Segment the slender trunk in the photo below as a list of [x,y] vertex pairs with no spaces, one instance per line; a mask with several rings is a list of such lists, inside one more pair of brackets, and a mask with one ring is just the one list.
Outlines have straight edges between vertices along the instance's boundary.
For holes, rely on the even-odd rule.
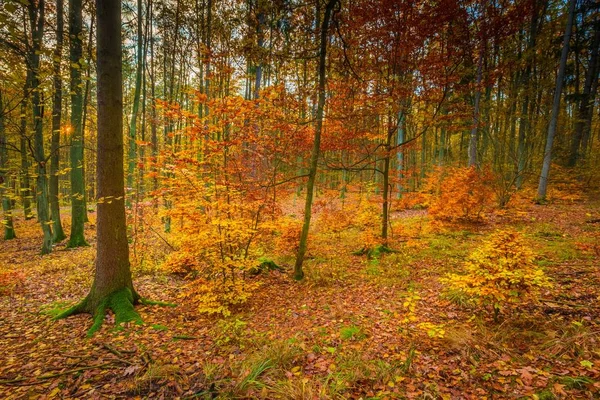
[[[598,61],[600,42],[600,23],[596,18],[594,36],[591,46],[591,53],[587,73],[585,79],[583,91],[578,109],[575,126],[575,133],[571,145],[571,149],[569,161],[569,166],[574,167],[579,160],[585,156],[591,123],[592,118],[598,78],[599,64],[599,59]],[[586,145],[582,147],[584,136],[586,139]]]
[[84,159],[83,148],[82,116],[83,110],[83,91],[81,86],[82,52],[82,42],[81,38],[82,28],[82,0],[69,0],[69,27],[70,71],[71,112],[70,121],[72,132],[70,154],[70,163],[72,223],[68,247],[74,247],[87,246],[84,234],[85,213],[86,213],[84,197],[85,191],[83,168]]
[[317,166],[320,150],[320,145],[323,122],[325,101],[326,63],[328,35],[328,31],[331,13],[338,0],[329,0],[327,4],[320,34],[320,53],[318,71],[319,82],[318,87],[318,101],[316,117],[314,143],[312,148],[305,204],[305,209],[303,225],[294,270],[294,279],[299,280],[303,279],[304,275],[302,268],[304,258],[307,248],[308,236],[310,225],[315,181],[317,170]]
[[576,4],[576,0],[570,0],[568,14],[559,69],[557,77],[550,122],[549,124],[543,162],[538,188],[537,197],[537,201],[544,201],[546,197],[549,174],[552,156],[552,148],[557,126],[559,109],[565,72],[569,50],[569,46]]
[[54,89],[52,121],[52,127],[50,163],[49,192],[50,210],[52,219],[53,237],[53,242],[60,242],[66,238],[61,222],[59,196],[59,177],[58,177],[60,153],[60,138],[62,111],[62,88],[61,65],[63,42],[63,4],[63,0],[57,0],[56,5],[57,20],[56,31],[56,45],[54,53],[53,70],[53,83]]
[[[404,152],[402,148],[397,149],[397,168],[398,178],[397,197],[401,199],[402,195],[403,187],[402,182],[404,174]],[[402,109],[399,109],[397,116],[397,125],[396,145],[398,146],[403,143],[404,143],[405,137],[404,125],[405,117]]]
[[[206,40],[206,50],[207,52],[205,64],[206,64],[205,79],[205,93],[209,101],[211,97],[210,84],[212,48],[211,49],[212,23],[212,8],[213,0],[207,0],[207,19],[206,23],[207,27]],[[209,107],[207,103],[204,110],[205,116],[209,116]]]
[[473,166],[477,165],[477,139],[479,122],[480,106],[481,89],[480,87],[482,79],[483,55],[483,45],[481,45],[478,63],[477,72],[477,76],[475,96],[474,102],[473,121],[473,126],[471,130],[468,151],[469,155],[468,164],[469,166]]
[[[86,79],[83,97],[83,112],[81,125],[82,137],[82,148],[85,148],[85,135],[87,119],[87,113],[90,94],[91,71],[92,57],[92,44],[94,29],[94,16],[92,16],[90,23],[90,28],[88,38],[88,49],[86,62],[87,62]],[[84,190],[84,220],[85,223],[89,222],[87,210],[88,198],[88,190]],[[84,178],[84,187],[85,189],[86,174],[85,161],[82,164],[82,175]],[[93,189],[93,181],[91,186]]]
[[29,53],[29,65],[30,69],[28,72],[29,87],[31,91],[34,132],[34,158],[37,166],[36,195],[38,219],[41,225],[43,233],[43,242],[41,252],[43,254],[49,254],[52,250],[52,236],[51,223],[49,214],[48,191],[47,160],[44,151],[43,120],[43,103],[41,99],[39,87],[40,85],[39,75],[40,71],[40,57],[44,26],[44,0],[40,0],[36,6],[30,3],[28,7],[32,38],[32,46]]
[[29,164],[28,156],[29,152],[27,143],[28,144],[29,139],[27,133],[27,113],[26,109],[28,100],[28,87],[29,83],[27,83],[24,91],[25,95],[21,104],[20,113],[21,111],[20,124],[20,143],[21,165],[21,175],[20,188],[25,220],[31,219],[34,215],[31,208],[31,198],[32,198],[30,185]]
[[8,186],[8,153],[7,151],[4,118],[2,91],[0,89],[0,201],[2,204],[3,215],[4,214],[2,223],[4,227],[4,240],[14,239],[16,237],[13,224],[11,199],[6,194]]
[[131,207],[131,196],[134,185],[134,175],[137,156],[136,139],[137,122],[140,99],[143,67],[143,45],[142,22],[142,0],[137,0],[137,59],[134,96],[129,130],[128,163],[127,185],[128,197],[126,202],[127,208]]

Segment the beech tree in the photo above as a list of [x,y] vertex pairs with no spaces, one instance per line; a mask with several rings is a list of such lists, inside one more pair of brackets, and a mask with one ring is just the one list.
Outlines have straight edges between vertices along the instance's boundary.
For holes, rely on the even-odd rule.
[[84,235],[84,227],[86,215],[85,202],[85,190],[83,166],[84,161],[83,154],[83,133],[82,125],[83,103],[83,92],[81,82],[82,58],[82,0],[69,0],[69,28],[70,72],[71,112],[70,120],[72,133],[70,150],[72,223],[68,247],[78,247],[87,245]]
[[61,314],[56,318],[64,318],[77,313],[91,313],[94,318],[94,323],[88,332],[89,336],[99,329],[108,309],[114,312],[117,324],[130,321],[141,323],[141,318],[133,306],[141,300],[133,286],[130,264],[125,213],[124,170],[122,71],[121,24],[121,0],[96,0],[97,14],[97,74],[98,78],[97,101],[98,105],[97,120],[97,239],[95,274],[90,292],[83,301]]

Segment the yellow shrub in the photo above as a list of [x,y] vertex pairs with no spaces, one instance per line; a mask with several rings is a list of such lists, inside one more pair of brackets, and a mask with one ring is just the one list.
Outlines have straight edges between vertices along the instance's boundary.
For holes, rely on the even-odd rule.
[[475,301],[478,305],[492,306],[496,315],[502,308],[529,300],[535,300],[539,294],[540,288],[552,286],[549,279],[533,262],[534,255],[525,242],[521,234],[513,230],[496,231],[484,244],[473,252],[465,263],[466,274],[450,274],[441,280],[453,291],[458,291]]

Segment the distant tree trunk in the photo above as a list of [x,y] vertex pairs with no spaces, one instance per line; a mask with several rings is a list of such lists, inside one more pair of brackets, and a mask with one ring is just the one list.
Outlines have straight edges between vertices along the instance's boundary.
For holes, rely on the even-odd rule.
[[566,66],[569,50],[569,46],[575,10],[576,0],[570,0],[568,14],[559,69],[557,77],[552,109],[548,130],[543,162],[538,188],[537,197],[537,201],[544,201],[546,197],[549,174],[552,156],[552,149],[557,125],[561,96]]
[[528,128],[527,123],[530,118],[529,114],[530,92],[530,79],[533,63],[533,56],[532,52],[535,51],[537,33],[538,29],[538,10],[537,1],[534,0],[533,9],[533,13],[531,19],[529,37],[526,56],[531,58],[526,61],[526,68],[522,77],[521,83],[524,93],[519,123],[517,155],[517,165],[516,188],[519,189],[522,187],[523,179],[526,163],[526,132]]
[[257,27],[256,31],[257,35],[257,43],[259,52],[258,57],[259,61],[256,66],[255,86],[254,91],[254,99],[258,99],[261,87],[262,73],[263,68],[262,63],[263,56],[262,52],[264,45],[264,39],[263,26],[265,23],[265,16],[262,10],[258,12],[257,21]]
[[[397,167],[396,167],[398,175],[397,196],[400,199],[402,196],[403,187],[404,165],[404,153],[403,149],[399,148],[397,152]],[[404,127],[405,116],[402,108],[398,110],[397,117],[397,121],[396,146],[398,146],[404,142],[404,138],[405,134]],[[443,155],[440,156],[443,158]]]
[[308,236],[310,225],[312,209],[312,204],[317,167],[320,150],[320,145],[323,123],[325,100],[326,65],[328,34],[330,19],[333,9],[338,0],[329,0],[327,4],[321,28],[320,37],[320,53],[318,71],[319,82],[318,87],[318,102],[317,106],[316,117],[314,141],[311,155],[305,205],[304,219],[294,271],[294,280],[302,280],[304,276],[302,265],[307,248]]
[[[151,113],[150,117],[152,122],[151,127],[151,136],[152,150],[151,169],[153,174],[152,185],[153,192],[156,193],[158,189],[158,166],[157,168],[159,146],[158,141],[157,125],[156,106],[156,96],[155,92],[156,84],[154,64],[154,47],[153,24],[152,18],[153,10],[153,4],[151,0],[148,0],[148,11],[150,20],[149,27],[150,35],[149,33],[150,43],[150,78],[151,100]],[[158,210],[158,197],[155,193],[154,198],[154,208]]]
[[[140,99],[142,78],[142,74],[144,66],[143,53],[142,15],[142,0],[137,0],[137,50],[135,86],[133,103],[129,129],[128,163],[127,186],[127,191],[132,191],[134,186],[134,179],[135,167],[137,159],[137,148],[136,144],[137,126],[137,122]],[[129,208],[131,205],[131,200],[128,195],[126,204]]]
[[[207,0],[207,19],[206,23],[207,27],[206,42],[206,49],[207,53],[206,57],[205,86],[205,93],[209,101],[211,97],[210,84],[212,48],[211,49],[212,27],[212,8],[213,0]],[[205,116],[209,116],[208,115],[210,111],[207,104],[204,108]]]
[[47,161],[44,151],[43,120],[43,103],[41,99],[39,87],[40,83],[39,75],[40,71],[40,57],[44,26],[44,0],[39,0],[36,6],[31,2],[27,5],[31,29],[32,41],[32,45],[29,49],[29,68],[28,73],[29,87],[31,91],[33,121],[34,129],[34,142],[33,155],[37,166],[36,193],[36,197],[38,218],[43,232],[43,241],[41,253],[46,255],[52,251],[52,236],[51,223],[49,213],[48,190]]
[[3,103],[2,92],[0,89],[0,199],[4,216],[2,223],[4,227],[4,240],[14,239],[16,237],[12,217],[12,206],[10,198],[6,194],[8,183],[8,156],[6,142]]
[[477,70],[476,87],[474,103],[473,118],[473,126],[471,130],[468,151],[469,152],[468,163],[469,166],[473,166],[477,165],[477,144],[479,120],[480,108],[481,89],[480,87],[482,79],[483,59],[483,52],[484,54],[483,43],[478,51],[480,51]]
[[63,42],[63,0],[57,0],[56,5],[56,45],[54,53],[53,68],[53,81],[54,91],[53,98],[52,129],[50,157],[50,176],[49,181],[50,209],[53,225],[53,242],[60,242],[66,238],[61,222],[59,198],[59,180],[58,173],[59,169],[60,149],[61,117],[62,115],[62,88],[61,65]]
[[68,247],[88,246],[84,236],[84,227],[86,215],[85,202],[85,189],[83,169],[84,158],[83,149],[82,115],[83,111],[83,91],[81,86],[82,52],[82,42],[81,38],[82,28],[82,0],[69,0],[69,22],[70,74],[71,112],[70,121],[72,132],[70,154],[70,163],[72,219],[71,229]]
[[27,83],[25,87],[24,94],[25,94],[20,108],[21,115],[20,120],[20,142],[21,164],[21,174],[20,189],[25,220],[29,220],[34,216],[31,209],[31,191],[30,186],[29,163],[28,156],[29,152],[28,145],[29,138],[27,136],[27,111],[26,111],[28,99],[28,87],[29,83]]
[[121,10],[120,0],[96,0],[97,14],[97,75],[98,79],[97,100],[98,107],[97,116],[98,125],[97,152],[97,252],[94,282],[88,295],[82,302],[57,317],[62,318],[78,313],[91,313],[94,317],[94,324],[88,332],[89,336],[100,328],[107,310],[111,309],[115,314],[116,324],[129,321],[141,322],[141,318],[132,306],[140,300],[133,287],[129,258],[124,198],[123,113],[122,87]]
[[[600,28],[600,22],[596,17],[594,35],[591,45],[591,53],[587,73],[585,79],[583,91],[577,113],[575,127],[575,133],[571,145],[571,149],[569,161],[569,166],[573,167],[577,164],[578,160],[585,157],[586,150],[592,118],[598,78],[599,66]],[[586,138],[585,146],[581,146],[584,138]]]

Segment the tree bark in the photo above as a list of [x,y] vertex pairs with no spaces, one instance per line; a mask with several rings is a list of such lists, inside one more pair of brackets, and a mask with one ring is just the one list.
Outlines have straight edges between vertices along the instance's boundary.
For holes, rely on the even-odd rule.
[[482,43],[480,50],[479,58],[478,62],[476,84],[477,85],[475,93],[473,117],[473,126],[471,130],[468,150],[469,154],[468,163],[469,166],[473,166],[477,165],[477,150],[478,132],[480,108],[481,89],[480,87],[482,79],[483,59],[483,45]]
[[559,69],[556,81],[556,87],[554,95],[551,117],[548,129],[542,169],[539,182],[537,196],[537,201],[541,202],[545,201],[547,190],[548,180],[552,156],[552,150],[557,124],[564,77],[569,50],[569,46],[575,10],[576,0],[570,0],[568,14]]
[[31,190],[30,186],[29,163],[28,157],[29,151],[27,146],[29,139],[27,136],[27,121],[26,117],[27,113],[26,109],[28,100],[28,87],[29,83],[26,83],[24,90],[24,95],[20,110],[21,114],[20,121],[20,136],[21,172],[20,188],[25,221],[34,218],[31,209]]
[[70,236],[68,246],[72,248],[88,245],[84,236],[85,212],[85,188],[83,170],[84,157],[83,152],[83,136],[82,125],[83,103],[83,91],[81,86],[82,52],[82,0],[69,0],[69,19],[70,77],[71,109],[70,123],[72,132],[70,154],[70,164],[72,220]]
[[584,146],[581,145],[585,137],[589,137],[589,132],[592,117],[598,78],[599,64],[600,30],[600,22],[596,18],[595,25],[594,35],[591,46],[591,53],[587,73],[585,79],[583,91],[578,110],[575,126],[575,133],[571,145],[571,149],[569,161],[569,166],[574,167],[579,160],[585,156],[587,144],[587,139]]
[[326,6],[325,14],[323,20],[320,35],[320,53],[318,71],[319,80],[318,89],[318,100],[316,117],[314,141],[311,155],[305,205],[304,220],[294,270],[294,280],[302,280],[304,276],[302,265],[307,248],[308,236],[310,225],[315,181],[317,170],[317,166],[320,150],[320,145],[323,122],[325,101],[326,65],[328,34],[330,19],[333,9],[338,0],[329,0]]
[[61,65],[63,42],[63,29],[64,24],[63,11],[63,0],[57,0],[56,5],[57,20],[56,27],[56,45],[54,53],[53,68],[53,82],[54,90],[53,97],[52,130],[50,156],[50,176],[49,180],[50,210],[52,219],[53,237],[53,242],[60,242],[66,238],[61,222],[59,198],[59,179],[58,175],[60,155],[60,140],[62,109],[62,88]]
[[44,25],[44,0],[40,0],[35,6],[32,1],[27,5],[31,29],[32,45],[29,49],[28,60],[28,74],[29,88],[31,92],[34,135],[33,155],[36,163],[37,176],[36,181],[36,196],[38,219],[42,229],[43,235],[42,254],[49,254],[52,250],[52,233],[49,213],[48,190],[47,161],[44,151],[43,120],[43,102],[41,101],[39,71],[40,73],[40,56]]
[[[142,0],[137,0],[137,59],[135,83],[134,96],[129,129],[128,164],[127,187],[130,196],[134,186],[134,179],[135,167],[137,159],[137,148],[136,144],[137,126],[137,121],[139,108],[141,89],[143,66],[144,68],[143,51],[142,16]],[[131,205],[131,200],[129,195],[126,203],[129,208]]]
[[133,307],[140,299],[133,287],[129,258],[124,197],[124,167],[122,77],[121,21],[121,0],[96,0],[97,14],[97,75],[98,79],[97,100],[97,188],[97,249],[95,275],[90,292],[82,302],[57,317],[59,319],[78,313],[86,312],[94,315],[94,323],[88,332],[88,337],[99,329],[107,310],[111,309],[115,314],[115,320],[117,324],[130,321],[141,323],[141,319]]
[[3,103],[2,92],[0,89],[0,201],[2,204],[2,208],[4,215],[2,223],[4,227],[4,240],[10,240],[16,238],[12,216],[12,206],[10,198],[6,194],[8,186],[8,156],[6,142]]

